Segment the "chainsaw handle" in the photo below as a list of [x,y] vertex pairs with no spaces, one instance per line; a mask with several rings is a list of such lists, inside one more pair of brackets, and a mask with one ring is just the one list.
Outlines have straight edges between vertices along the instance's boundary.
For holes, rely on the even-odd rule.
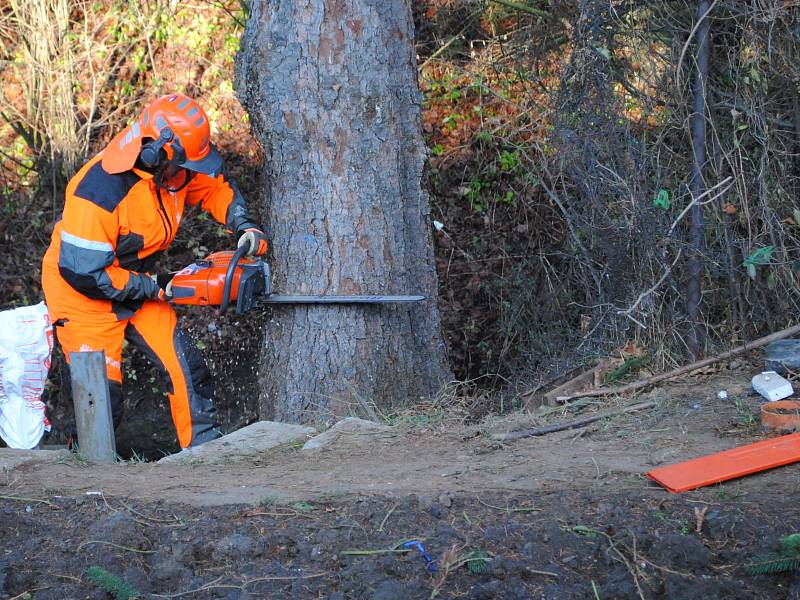
[[223,289],[223,296],[218,313],[221,317],[226,312],[230,301],[230,294],[236,268],[241,258],[246,255],[249,249],[249,245],[245,244],[235,250],[227,269]]

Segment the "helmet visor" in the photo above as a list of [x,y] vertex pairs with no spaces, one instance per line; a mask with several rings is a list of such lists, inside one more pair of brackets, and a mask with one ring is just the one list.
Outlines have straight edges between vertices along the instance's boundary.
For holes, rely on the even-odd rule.
[[223,160],[221,156],[214,145],[210,143],[210,148],[208,154],[203,158],[199,160],[192,160],[186,159],[181,162],[172,162],[175,164],[186,169],[199,173],[205,174],[214,177],[221,173]]

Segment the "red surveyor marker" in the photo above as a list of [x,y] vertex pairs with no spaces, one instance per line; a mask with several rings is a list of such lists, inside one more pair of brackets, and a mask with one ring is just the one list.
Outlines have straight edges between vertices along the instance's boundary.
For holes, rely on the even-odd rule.
[[678,493],[737,478],[758,472],[800,461],[800,433],[795,433],[739,447],[649,471],[646,476],[664,486],[669,492]]

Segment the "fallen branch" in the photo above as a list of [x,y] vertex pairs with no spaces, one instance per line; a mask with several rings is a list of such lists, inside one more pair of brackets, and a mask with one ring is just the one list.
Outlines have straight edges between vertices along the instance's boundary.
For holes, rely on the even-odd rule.
[[495,434],[490,437],[494,440],[503,442],[511,441],[527,437],[539,436],[555,432],[583,427],[601,419],[616,415],[654,407],[656,403],[651,401],[631,405],[618,409],[602,411],[589,416],[571,421],[554,424],[531,429],[501,434]]
[[462,30],[451,38],[451,39],[440,47],[434,52],[418,67],[418,71],[420,72],[432,61],[436,58],[458,39],[463,37],[463,34],[466,28],[462,28]]
[[143,550],[110,542],[101,540],[89,540],[82,543],[77,547],[76,551],[80,551],[84,547],[88,545],[98,544],[105,545],[131,552],[143,554],[154,554],[158,551],[154,550]]
[[400,548],[398,549],[388,549],[366,550],[348,550],[342,551],[338,554],[344,555],[361,556],[367,556],[384,554],[401,553],[407,553],[412,550],[405,548]]
[[492,505],[487,503],[476,497],[476,500],[481,504],[487,507],[509,513],[514,512],[537,512],[542,510],[542,509],[531,507],[504,507]]
[[507,7],[536,16],[539,16],[547,18],[552,18],[552,14],[546,11],[508,0],[490,0]]
[[32,588],[10,598],[7,600],[25,600],[33,597],[31,593],[37,591],[49,589],[50,586],[44,586],[42,587]]
[[45,504],[50,506],[54,506],[53,502],[46,500],[33,498],[21,497],[14,496],[0,495],[0,499],[12,500],[17,501],[33,503],[40,503]]
[[314,518],[314,515],[304,514],[296,510],[290,509],[286,509],[292,512],[283,512],[261,511],[255,510],[247,510],[242,513],[243,517],[267,516],[276,517],[286,517],[293,518],[297,517]]
[[245,580],[241,585],[225,584],[218,584],[225,576],[225,574],[212,581],[198,588],[174,594],[159,594],[155,593],[151,595],[158,598],[171,599],[189,595],[193,595],[203,591],[208,591],[214,589],[229,589],[245,591],[245,588],[252,584],[269,581],[287,581],[304,580],[322,577],[330,574],[326,572],[322,572],[308,575],[286,576],[271,576],[259,577]]
[[796,325],[750,342],[714,357],[703,359],[668,372],[646,378],[623,386],[600,388],[575,393],[570,395],[556,397],[557,402],[565,402],[584,397],[594,397],[625,393],[661,382],[733,357],[742,353],[790,336],[800,332],[800,325]]

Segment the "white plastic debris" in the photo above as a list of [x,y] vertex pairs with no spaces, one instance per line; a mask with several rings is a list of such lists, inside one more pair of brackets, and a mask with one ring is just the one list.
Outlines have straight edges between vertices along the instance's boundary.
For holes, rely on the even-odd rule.
[[724,400],[728,398],[728,394],[726,390],[720,390],[717,395],[720,400]]
[[777,401],[788,397],[793,394],[793,389],[790,382],[773,371],[766,371],[752,378],[752,383],[753,389],[769,401]]
[[444,224],[436,220],[433,220],[433,224],[435,228],[437,231],[441,231],[444,227]]

